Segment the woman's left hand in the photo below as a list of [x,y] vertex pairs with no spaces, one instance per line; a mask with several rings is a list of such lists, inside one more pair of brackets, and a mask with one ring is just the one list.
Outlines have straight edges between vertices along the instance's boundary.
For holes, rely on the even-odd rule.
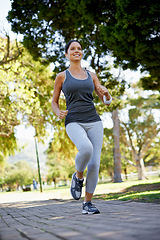
[[107,88],[101,85],[100,84],[97,88],[97,89],[101,94],[106,96],[107,100],[111,99],[110,98],[110,95]]

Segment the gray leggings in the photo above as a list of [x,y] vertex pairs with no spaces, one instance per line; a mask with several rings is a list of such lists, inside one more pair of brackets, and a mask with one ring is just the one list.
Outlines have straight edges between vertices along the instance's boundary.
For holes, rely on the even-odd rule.
[[76,170],[80,172],[83,172],[87,166],[86,187],[86,191],[89,193],[94,193],[98,180],[100,161],[101,152],[103,140],[103,126],[101,121],[96,121],[98,122],[85,123],[81,123],[75,122],[67,124],[66,129],[66,131],[69,137],[78,149],[78,152],[75,159]]

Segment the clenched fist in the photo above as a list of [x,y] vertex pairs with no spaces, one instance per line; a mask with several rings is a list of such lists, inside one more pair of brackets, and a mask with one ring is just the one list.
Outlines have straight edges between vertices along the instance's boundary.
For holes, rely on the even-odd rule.
[[66,117],[68,113],[68,110],[60,110],[58,115],[59,119],[62,119]]
[[106,96],[107,100],[110,99],[110,95],[107,88],[101,85],[100,84],[97,88],[98,91],[102,94]]

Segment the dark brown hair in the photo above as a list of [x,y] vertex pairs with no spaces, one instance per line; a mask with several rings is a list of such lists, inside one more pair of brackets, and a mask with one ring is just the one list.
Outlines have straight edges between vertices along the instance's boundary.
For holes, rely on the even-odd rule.
[[65,53],[67,53],[70,45],[71,45],[72,42],[78,42],[80,44],[81,48],[82,46],[78,40],[70,40],[66,45],[65,49]]

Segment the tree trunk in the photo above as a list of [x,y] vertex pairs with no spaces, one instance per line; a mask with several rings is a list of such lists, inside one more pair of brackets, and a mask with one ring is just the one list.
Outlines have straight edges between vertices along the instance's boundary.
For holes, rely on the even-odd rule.
[[114,145],[114,153],[113,151],[114,157],[114,182],[122,182],[121,173],[121,157],[119,143],[119,125],[118,112],[118,108],[112,112],[113,126]]
[[128,179],[127,172],[127,167],[124,168],[125,177],[126,181]]
[[138,159],[136,161],[137,165],[138,179],[139,180],[144,180],[148,177],[145,176],[145,170],[143,158]]

